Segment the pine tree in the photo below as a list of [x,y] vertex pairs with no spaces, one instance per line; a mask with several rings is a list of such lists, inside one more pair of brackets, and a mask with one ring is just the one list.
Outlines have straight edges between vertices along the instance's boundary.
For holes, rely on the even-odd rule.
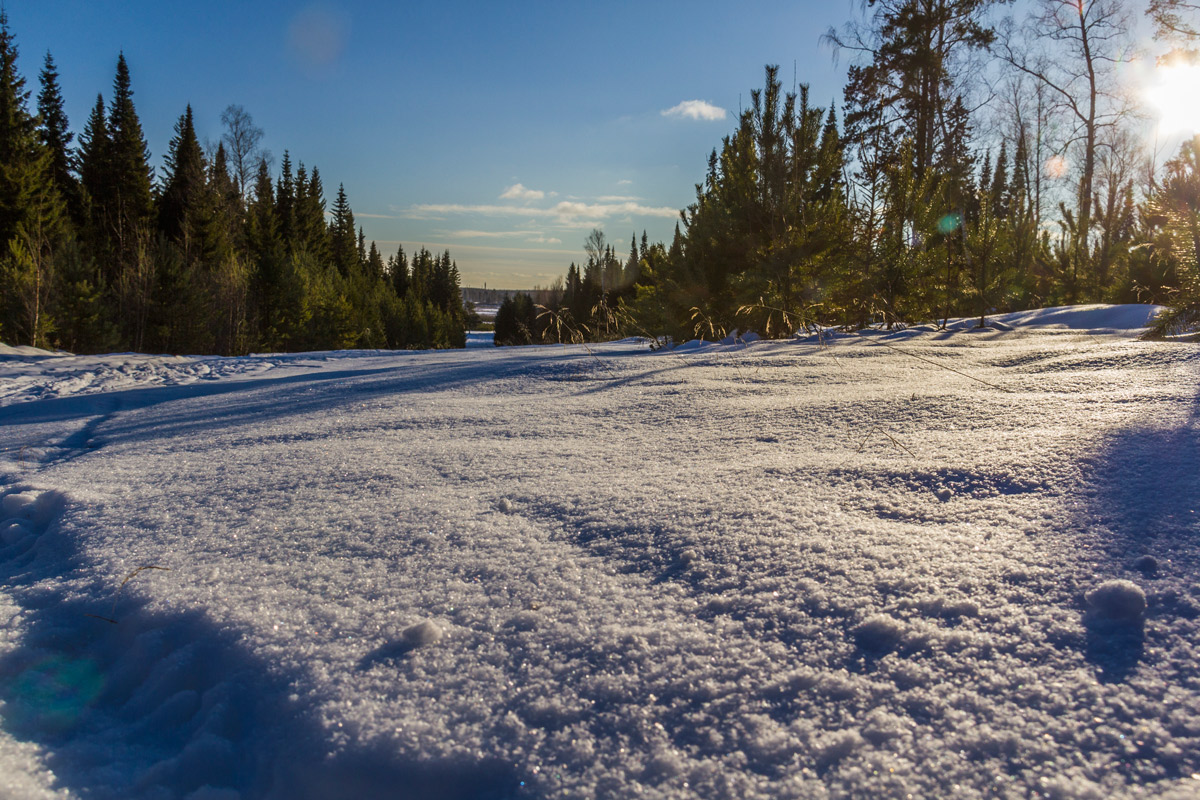
[[257,346],[273,349],[282,346],[284,275],[285,254],[275,207],[272,178],[266,160],[262,159],[259,163],[253,192],[246,213],[246,247],[250,262],[250,287],[253,304],[250,313],[255,321],[257,333]]
[[295,215],[296,197],[296,188],[289,151],[285,150],[281,162],[281,171],[276,192],[276,202],[275,206],[278,223],[279,233],[283,241],[289,243],[296,239],[296,219]]
[[55,253],[65,234],[65,211],[53,181],[51,154],[39,139],[36,120],[29,112],[24,79],[16,69],[18,50],[9,29],[6,12],[0,7],[0,290],[0,329],[30,345],[46,345],[54,323],[48,311],[54,279]]
[[50,169],[56,190],[66,203],[76,224],[82,223],[78,183],[72,171],[72,154],[70,146],[74,136],[70,131],[68,119],[65,112],[55,64],[51,54],[47,51],[40,76],[40,91],[38,96],[39,134],[41,141],[50,153],[51,164]]
[[386,270],[382,257],[374,241],[371,241],[366,261],[366,272],[367,276],[372,283],[380,281],[384,278]]
[[293,249],[301,248],[311,255],[313,263],[324,267],[330,263],[330,239],[325,220],[325,200],[323,194],[323,186],[318,169],[314,167],[309,177],[302,162],[297,167],[296,179],[295,229],[291,241]]
[[1009,218],[1009,202],[1007,143],[1002,141],[994,171],[990,178],[988,189],[990,201],[997,219],[1003,220]]
[[637,244],[636,233],[631,236],[631,248],[625,264],[622,279],[622,285],[627,286],[631,286],[636,280],[638,276],[640,259]]
[[88,216],[94,228],[99,226],[100,200],[106,195],[109,182],[109,160],[110,142],[103,95],[97,95],[96,102],[81,137],[78,156],[80,177],[81,201],[89,211]]
[[402,299],[408,294],[410,285],[409,267],[408,260],[402,245],[400,245],[396,255],[391,259],[388,272],[393,290],[397,297]]
[[152,180],[149,151],[133,101],[130,75],[125,56],[120,53],[114,83],[114,93],[108,120],[109,147],[108,156],[109,181],[105,194],[97,198],[103,208],[106,222],[113,237],[117,253],[126,262],[133,260],[139,239],[147,234],[153,211],[153,203],[151,190]]
[[354,219],[343,185],[339,184],[338,192],[331,211],[332,215],[329,225],[328,235],[331,246],[332,263],[343,277],[358,271],[359,257]]
[[190,103],[175,125],[175,135],[170,141],[165,163],[166,178],[158,206],[158,227],[169,239],[180,246],[186,261],[190,252],[202,245],[199,239],[206,188],[206,164],[202,148],[195,134],[192,109]]
[[18,49],[8,26],[7,13],[0,7],[0,250],[17,234],[18,226],[30,219],[33,198],[41,174],[44,151],[38,140],[35,118],[28,111],[29,92],[25,88],[25,80],[17,70]]

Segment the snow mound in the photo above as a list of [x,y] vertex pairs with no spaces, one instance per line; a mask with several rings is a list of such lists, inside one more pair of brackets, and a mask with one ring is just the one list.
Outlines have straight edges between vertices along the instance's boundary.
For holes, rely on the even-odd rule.
[[862,650],[873,653],[884,653],[897,647],[903,640],[906,632],[903,624],[894,618],[885,614],[878,614],[869,617],[857,626],[853,632],[855,641]]
[[[1154,318],[1164,310],[1163,306],[1143,304],[1094,304],[1070,306],[1053,307],[992,315],[985,317],[989,325],[1001,329],[1034,328],[1105,332],[1140,332],[1150,326]],[[948,328],[968,328],[978,324],[978,316],[952,320],[947,324]]]
[[426,620],[405,629],[402,634],[404,641],[413,646],[422,646],[436,643],[441,640],[444,634],[442,628],[431,621]]
[[1098,614],[1110,620],[1136,620],[1147,609],[1146,593],[1131,581],[1118,579],[1104,582],[1085,594],[1085,598],[1090,607]]

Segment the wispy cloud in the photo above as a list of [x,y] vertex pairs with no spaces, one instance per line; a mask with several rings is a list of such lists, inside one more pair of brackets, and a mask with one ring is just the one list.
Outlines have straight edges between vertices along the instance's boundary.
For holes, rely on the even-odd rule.
[[633,202],[635,203],[641,200],[641,198],[634,196],[610,195],[596,198],[597,202],[606,203],[618,203]]
[[668,117],[706,121],[715,121],[724,119],[727,114],[726,110],[702,100],[686,100],[673,107],[660,112],[661,116]]
[[622,179],[617,182],[617,185],[621,186],[632,185],[633,181],[630,179]]
[[376,219],[401,219],[404,217],[394,215],[363,213],[355,213],[355,218]]
[[485,231],[468,229],[466,230],[450,230],[436,231],[439,235],[453,238],[470,239],[474,238],[491,239],[507,239],[532,237],[542,235],[540,231],[525,230],[505,231]]
[[545,192],[524,187],[521,183],[516,183],[505,190],[500,196],[501,199],[505,199],[518,200],[526,202],[540,200],[545,197]]
[[675,208],[646,206],[633,200],[624,199],[618,202],[603,202],[562,201],[548,208],[483,204],[423,204],[414,206],[406,212],[409,217],[427,219],[458,215],[476,215],[488,217],[518,217],[524,219],[543,219],[568,227],[585,227],[601,220],[617,217],[649,217],[672,218],[678,216],[679,210]]

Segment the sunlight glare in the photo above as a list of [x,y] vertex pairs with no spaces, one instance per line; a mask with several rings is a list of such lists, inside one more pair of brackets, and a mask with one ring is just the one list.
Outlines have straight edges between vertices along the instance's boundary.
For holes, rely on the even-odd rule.
[[1157,67],[1155,82],[1146,89],[1147,100],[1159,113],[1160,130],[1165,133],[1200,131],[1200,65],[1180,63]]

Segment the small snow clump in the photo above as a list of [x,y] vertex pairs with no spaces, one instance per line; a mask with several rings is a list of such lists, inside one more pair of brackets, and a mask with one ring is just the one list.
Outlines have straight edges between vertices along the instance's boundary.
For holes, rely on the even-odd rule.
[[432,621],[426,620],[405,629],[402,634],[404,641],[413,646],[421,646],[436,643],[443,637],[443,630]]
[[1116,620],[1133,620],[1139,617],[1147,607],[1146,596],[1143,590],[1131,581],[1123,580],[1110,580],[1102,583],[1084,595],[1088,605],[1100,615],[1106,618]]
[[1148,576],[1157,574],[1158,562],[1152,555],[1144,555],[1134,560],[1132,565],[1133,569],[1139,571]]
[[512,512],[514,507],[512,501],[506,497],[500,499],[497,505],[499,511],[503,513],[508,514]]
[[38,494],[31,492],[9,494],[0,499],[0,510],[5,518],[32,518]]
[[24,539],[31,532],[18,520],[14,520],[6,523],[0,523],[0,540],[6,545],[14,544]]
[[904,637],[904,628],[899,621],[885,614],[877,614],[868,618],[856,627],[853,632],[855,640],[859,647],[867,651],[880,653],[888,651],[896,647]]

